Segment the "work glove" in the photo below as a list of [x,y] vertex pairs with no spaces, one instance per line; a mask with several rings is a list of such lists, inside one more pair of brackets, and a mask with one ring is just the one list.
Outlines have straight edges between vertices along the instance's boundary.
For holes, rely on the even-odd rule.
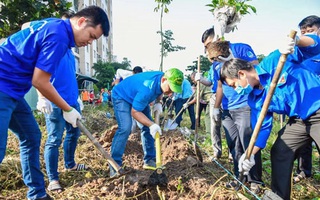
[[220,119],[220,109],[218,108],[213,108],[213,114],[212,112],[213,116],[213,118],[217,123]]
[[162,108],[162,104],[160,103],[155,103],[153,107],[153,112],[157,112],[156,111],[160,114],[164,113],[163,112]]
[[159,132],[160,135],[162,135],[162,133],[161,129],[159,125],[155,123],[154,123],[149,127],[151,136],[155,139],[156,132]]
[[188,103],[184,103],[186,104],[183,104],[183,108],[184,110],[188,108],[189,104]]
[[77,120],[81,120],[81,116],[79,112],[75,109],[73,108],[69,111],[63,111],[63,118],[75,128],[77,127]]
[[245,159],[246,155],[246,153],[244,153],[240,158],[239,160],[238,167],[240,174],[242,171],[244,175],[248,175],[250,170],[255,164],[254,155],[252,155],[251,154],[250,159]]
[[196,82],[197,81],[201,81],[202,77],[202,73],[196,73],[194,78]]
[[290,54],[294,52],[295,40],[296,39],[293,39],[288,36],[287,36],[282,43],[279,48],[279,52],[282,54]]
[[50,114],[53,110],[51,103],[49,100],[42,96],[43,97],[39,97],[38,99],[37,106],[36,106],[38,110],[45,114]]

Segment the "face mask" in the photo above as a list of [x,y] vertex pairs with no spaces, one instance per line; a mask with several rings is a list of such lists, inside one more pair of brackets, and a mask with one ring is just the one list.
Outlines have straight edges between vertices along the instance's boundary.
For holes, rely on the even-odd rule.
[[247,86],[245,87],[240,86],[242,85],[238,85],[235,89],[236,92],[240,95],[248,95],[253,89],[253,88],[248,82],[247,80]]

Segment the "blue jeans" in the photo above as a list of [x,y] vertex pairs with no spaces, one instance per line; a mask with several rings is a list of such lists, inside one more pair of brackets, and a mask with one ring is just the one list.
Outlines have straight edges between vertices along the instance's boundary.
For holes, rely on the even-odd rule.
[[[66,122],[63,117],[63,112],[60,108],[53,104],[52,103],[53,112],[45,115],[46,120],[47,134],[48,135],[44,151],[44,156],[48,178],[50,182],[54,180],[59,180],[58,165],[59,152],[59,148],[62,142],[63,133],[66,128],[66,135],[64,139],[63,147],[64,151],[64,158],[65,168],[68,169],[73,168],[76,164],[74,158],[76,148],[78,139],[80,135],[80,131],[79,128],[73,128],[72,125]],[[72,107],[76,109],[76,110],[80,112],[79,104],[78,104]]]
[[[122,157],[124,153],[126,146],[128,138],[131,132],[132,120],[131,111],[132,105],[127,102],[123,100],[115,99],[113,97],[112,101],[114,108],[114,113],[118,124],[118,128],[114,136],[111,147],[111,155],[114,160],[122,167]],[[154,140],[150,133],[149,127],[142,125],[141,130],[141,138],[144,155],[143,159],[145,163],[152,159],[155,159],[155,151]],[[144,114],[151,120],[152,120],[150,113],[150,107],[148,106],[141,112]]]
[[39,154],[40,150],[41,133],[37,123],[28,104],[24,99],[16,100],[12,98],[6,94],[0,92],[0,152],[0,164],[3,160],[6,152],[7,139],[8,135],[8,128],[17,136],[19,140],[20,150],[20,157],[22,169],[24,183],[28,186],[29,189],[27,194],[27,198],[34,199],[42,197],[46,195],[44,177],[41,171],[40,166]]

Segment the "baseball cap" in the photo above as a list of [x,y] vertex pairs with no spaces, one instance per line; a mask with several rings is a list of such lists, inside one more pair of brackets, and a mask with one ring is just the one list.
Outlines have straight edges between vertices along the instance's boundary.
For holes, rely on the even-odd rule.
[[184,77],[183,79],[183,74],[179,69],[175,68],[171,68],[165,72],[164,77],[168,80],[170,89],[174,92],[177,93],[182,93],[182,84]]

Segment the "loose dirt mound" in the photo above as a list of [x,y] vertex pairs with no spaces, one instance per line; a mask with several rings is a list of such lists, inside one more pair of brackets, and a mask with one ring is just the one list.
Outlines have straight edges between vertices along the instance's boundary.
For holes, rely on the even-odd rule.
[[[76,154],[76,163],[84,163],[90,167],[90,171],[80,172],[65,172],[64,168],[62,147],[60,150],[59,164],[60,182],[65,190],[61,193],[48,192],[51,196],[58,200],[77,200],[134,199],[149,200],[158,199],[184,199],[247,199],[255,199],[242,190],[238,191],[242,193],[247,197],[233,190],[229,190],[224,187],[225,182],[232,180],[223,170],[210,160],[206,154],[203,154],[204,161],[201,163],[197,160],[192,146],[179,130],[163,133],[161,139],[162,157],[165,168],[163,171],[166,175],[168,179],[167,187],[161,188],[148,185],[148,180],[153,171],[142,169],[143,161],[143,154],[139,132],[131,134],[127,143],[123,163],[124,169],[131,171],[124,176],[115,180],[109,180],[109,168],[106,160],[85,135],[80,136]],[[13,200],[26,198],[27,188],[22,182],[18,143],[13,134],[9,134],[7,154],[6,158],[0,167],[0,199]],[[110,147],[112,139],[117,127],[114,118],[109,119],[103,118],[105,114],[101,112],[98,119],[88,118],[85,123],[87,127],[103,146],[107,152],[110,152]],[[232,171],[232,166],[228,161],[227,156],[218,161],[229,170]],[[316,192],[318,182],[310,182],[309,188]],[[42,140],[41,159],[43,162],[43,149],[46,135],[44,130],[44,137]],[[42,169],[45,173],[45,164],[42,162]],[[297,194],[294,199],[298,199],[301,194]]]
[[[143,161],[143,153],[139,133],[131,134],[127,144],[123,164],[126,169],[131,171],[125,177],[112,181],[105,181],[105,184],[100,189],[101,194],[96,194],[95,197],[110,199],[120,198],[149,199],[160,199],[160,197],[167,199],[209,199],[213,194],[216,184],[217,178],[223,175],[217,167],[212,163],[207,161],[203,163],[197,161],[191,145],[187,142],[179,131],[164,134],[161,138],[161,143],[163,163],[165,167],[163,171],[166,175],[168,179],[168,184],[166,188],[159,188],[148,185],[148,181],[153,171],[142,169]],[[99,138],[103,146],[109,147],[110,145],[109,137],[114,133],[114,129],[109,131],[105,132],[104,137]],[[240,199],[235,195],[225,194],[225,191],[219,193],[219,191],[215,191],[216,192],[215,196],[224,199]],[[109,152],[109,148],[105,150]]]

